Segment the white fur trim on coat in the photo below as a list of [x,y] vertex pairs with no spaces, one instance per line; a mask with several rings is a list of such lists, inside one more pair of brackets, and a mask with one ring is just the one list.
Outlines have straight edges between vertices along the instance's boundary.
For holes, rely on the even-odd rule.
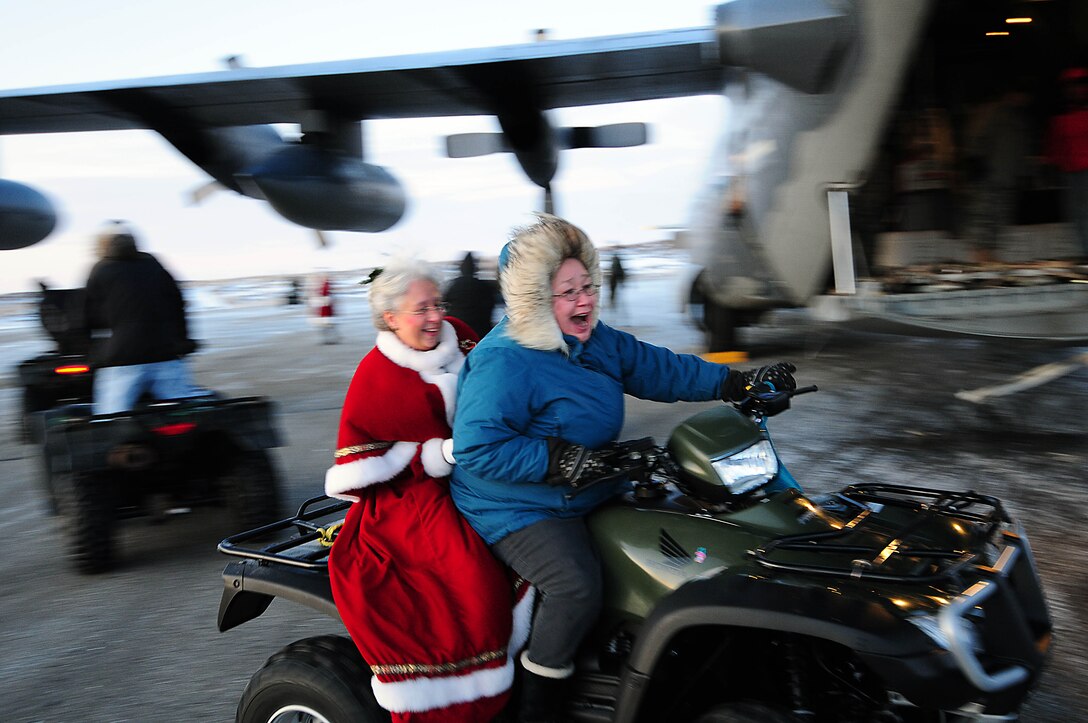
[[410,712],[420,712],[495,696],[504,693],[512,687],[514,672],[514,660],[508,657],[506,663],[502,667],[477,670],[465,675],[433,678],[416,678],[399,681],[382,682],[376,677],[372,677],[372,689],[379,705],[386,710],[399,713]]
[[512,628],[506,663],[500,668],[480,669],[464,675],[433,678],[423,677],[400,681],[381,682],[377,677],[372,677],[372,689],[378,702],[384,709],[394,712],[419,712],[499,695],[505,692],[512,686],[517,653],[525,644],[530,632],[535,589],[530,587],[513,610]]
[[442,395],[446,412],[447,423],[452,424],[455,406],[457,376],[464,362],[464,355],[461,350],[455,329],[448,321],[443,321],[438,344],[434,349],[427,351],[416,350],[406,345],[392,331],[382,331],[377,334],[376,346],[383,355],[399,366],[417,371],[425,383],[436,385]]
[[[559,219],[539,213],[540,222],[522,231],[507,246],[508,257],[504,266],[500,269],[499,278],[508,318],[508,335],[520,345],[532,349],[568,352],[568,346],[564,340],[554,313],[552,301],[552,278],[565,258],[571,256],[579,259],[586,268],[594,284],[600,285],[602,280],[598,254],[588,238],[583,242],[567,240],[555,241],[561,232],[548,223]],[[592,326],[596,326],[600,307],[595,307],[591,321]]]
[[444,440],[436,437],[423,442],[421,450],[421,460],[424,470],[432,477],[438,478],[448,476],[452,471],[453,467],[446,459],[443,453]]
[[511,640],[508,649],[508,656],[511,660],[516,657],[518,653],[527,643],[531,630],[536,588],[529,586],[514,608]]
[[325,491],[328,496],[355,502],[359,500],[359,496],[348,494],[352,491],[362,489],[368,486],[390,480],[408,466],[415,455],[418,443],[401,441],[396,443],[382,455],[358,459],[342,464],[335,464],[326,471]]

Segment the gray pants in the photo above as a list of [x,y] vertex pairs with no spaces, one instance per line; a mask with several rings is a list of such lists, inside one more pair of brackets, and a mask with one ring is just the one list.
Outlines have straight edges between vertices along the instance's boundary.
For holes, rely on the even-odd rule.
[[537,609],[532,628],[528,649],[528,657],[531,662],[558,672],[570,666],[580,643],[598,617],[602,603],[601,563],[582,517],[567,519],[546,519],[510,534],[491,547],[497,557],[535,586],[537,593]]

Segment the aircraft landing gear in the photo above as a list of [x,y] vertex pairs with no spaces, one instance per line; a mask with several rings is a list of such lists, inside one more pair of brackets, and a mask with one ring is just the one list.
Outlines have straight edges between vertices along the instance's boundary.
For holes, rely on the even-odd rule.
[[705,272],[700,272],[693,281],[689,291],[688,310],[691,319],[704,333],[708,352],[735,351],[738,345],[737,328],[742,325],[742,314],[736,310],[716,303],[712,297],[704,292],[701,286]]
[[733,309],[717,304],[711,299],[707,299],[704,303],[704,327],[707,349],[710,353],[736,350],[738,346],[737,341],[738,313]]

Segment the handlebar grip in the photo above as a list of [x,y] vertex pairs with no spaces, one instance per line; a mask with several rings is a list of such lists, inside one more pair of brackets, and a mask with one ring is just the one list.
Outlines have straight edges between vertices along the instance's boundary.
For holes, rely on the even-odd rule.
[[792,391],[791,396],[794,396],[806,393],[814,392],[818,391],[818,387],[814,385],[798,388]]

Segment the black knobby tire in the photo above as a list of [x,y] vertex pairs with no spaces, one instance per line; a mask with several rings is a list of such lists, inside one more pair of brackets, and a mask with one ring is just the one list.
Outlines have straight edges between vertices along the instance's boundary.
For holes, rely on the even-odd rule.
[[115,564],[115,534],[116,513],[112,479],[108,475],[73,472],[53,474],[53,480],[58,496],[60,510],[63,514],[62,522],[68,541],[68,557],[75,569],[83,574],[98,574],[112,569]]
[[48,451],[43,447],[41,458],[42,459],[41,474],[41,487],[47,503],[47,511],[50,516],[55,516],[60,513],[60,509],[54,474],[52,467],[52,458]]
[[738,321],[737,314],[734,310],[717,304],[713,299],[708,297],[705,302],[704,310],[704,320],[706,331],[706,341],[709,352],[716,352],[733,351],[737,349],[738,338],[737,331]]
[[776,707],[755,701],[741,701],[720,705],[704,713],[696,719],[695,723],[796,723],[798,719],[788,712]]
[[295,641],[270,657],[263,667],[254,674],[243,693],[236,714],[236,723],[278,723],[282,721],[322,723],[388,723],[391,717],[375,702],[370,685],[371,673],[352,641],[344,636],[327,635]]
[[221,479],[221,488],[227,506],[231,510],[240,529],[249,530],[281,519],[281,507],[278,479],[270,457],[265,450],[238,452],[237,457]]

